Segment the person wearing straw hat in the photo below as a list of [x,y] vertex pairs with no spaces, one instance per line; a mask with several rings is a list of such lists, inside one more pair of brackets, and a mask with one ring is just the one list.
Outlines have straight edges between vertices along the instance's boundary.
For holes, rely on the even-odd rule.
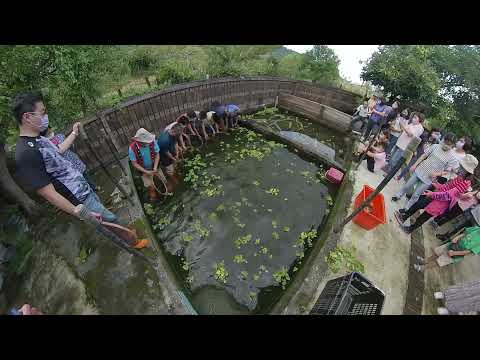
[[139,128],[132,140],[132,142],[129,147],[129,158],[135,168],[142,173],[142,178],[144,186],[148,189],[150,202],[156,201],[158,197],[157,189],[155,188],[153,176],[157,176],[162,182],[166,190],[169,192],[170,190],[167,186],[167,182],[162,170],[158,167],[160,159],[159,151],[160,151],[159,147],[155,139],[155,135],[143,128]]

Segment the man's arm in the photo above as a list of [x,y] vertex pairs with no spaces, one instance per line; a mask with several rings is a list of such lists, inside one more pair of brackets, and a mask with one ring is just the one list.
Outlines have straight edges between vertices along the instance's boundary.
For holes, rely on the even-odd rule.
[[414,134],[410,131],[410,127],[405,124],[404,122],[400,122],[400,126],[403,131],[408,135],[406,136],[412,137]]
[[167,157],[169,157],[171,160],[176,161],[178,160],[169,152],[171,151],[167,151],[166,153]]
[[54,186],[50,182],[50,184],[43,187],[37,190],[36,192],[50,203],[65,212],[78,218],[78,214],[76,210],[76,206],[75,206],[68,200],[55,190]]
[[412,173],[414,170],[415,172],[415,170],[421,162],[425,160],[428,156],[428,155],[424,153],[420,157],[411,168]]
[[132,163],[135,168],[141,172],[146,174],[149,175],[151,174],[151,172],[147,170],[140,165],[139,166],[138,162],[134,161]]
[[158,151],[155,156],[153,171],[157,172],[156,171],[158,170],[158,166],[160,158],[160,155]]
[[62,155],[63,154],[71,147],[79,133],[79,128],[81,124],[82,123],[78,122],[73,125],[73,129],[69,136],[62,143],[58,145],[59,151]]
[[372,109],[372,112],[382,116],[384,117],[386,113],[384,112],[386,111],[380,112],[379,113],[376,109]]
[[450,257],[457,256],[465,256],[471,253],[471,251],[469,250],[460,251],[456,251],[450,250],[449,253],[448,253]]

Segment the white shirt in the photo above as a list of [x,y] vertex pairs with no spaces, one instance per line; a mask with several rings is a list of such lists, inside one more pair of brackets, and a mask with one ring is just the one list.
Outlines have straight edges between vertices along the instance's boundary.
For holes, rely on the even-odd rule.
[[171,123],[165,127],[164,131],[168,131],[169,130],[176,124],[178,123],[176,121]]
[[364,107],[363,104],[361,105],[357,108],[358,115],[361,117],[367,117],[368,115],[368,104],[367,107]]
[[[453,150],[453,155],[457,160],[460,165],[460,161],[466,156],[466,153],[458,153],[457,151]],[[447,179],[450,180],[458,176],[453,169],[451,170],[450,170],[446,176]]]
[[[406,150],[407,147],[412,138],[412,137],[408,136],[406,132],[404,130],[401,135],[399,137],[396,143],[396,146],[400,148],[402,150]],[[412,134],[412,135],[416,137],[420,137],[422,134],[424,130],[422,124],[413,125],[411,124],[405,126]]]

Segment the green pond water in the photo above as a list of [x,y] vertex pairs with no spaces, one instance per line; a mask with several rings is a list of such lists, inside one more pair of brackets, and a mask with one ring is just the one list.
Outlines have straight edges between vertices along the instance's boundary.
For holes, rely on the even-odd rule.
[[328,128],[322,126],[309,120],[292,114],[286,111],[281,111],[275,108],[266,108],[265,110],[246,116],[247,119],[254,119],[260,123],[267,126],[276,131],[292,131],[302,133],[332,148],[335,152],[335,160],[341,163],[344,161],[345,152],[344,152],[346,144],[344,138],[340,136],[337,132]]
[[[308,256],[313,230],[321,231],[332,201],[329,197],[335,198],[335,188],[323,183],[322,175],[325,169],[300,157],[297,153],[265,141],[261,136],[253,135],[245,130],[238,130],[235,134],[227,136],[190,157],[190,168],[198,167],[194,172],[199,178],[195,181],[187,181],[176,189],[175,195],[166,202],[147,209],[159,243],[178,279],[184,284],[186,293],[197,312],[201,314],[240,314],[267,313],[284,291],[281,287],[289,284],[302,264],[302,256]],[[21,266],[19,274],[8,278],[5,288],[8,306],[20,305],[26,302],[36,305],[46,314],[166,314],[170,312],[162,293],[162,285],[155,270],[140,259],[119,249],[84,223],[50,210],[36,225],[27,225],[18,214],[0,212],[3,233],[11,243],[25,244],[21,251],[30,253],[29,260]],[[305,133],[331,146],[339,152],[343,146],[339,137],[318,125],[299,119],[303,125],[289,130]],[[99,195],[108,206],[114,187],[100,169],[92,176],[100,188]],[[109,170],[116,176],[122,175],[119,166],[111,165]],[[136,178],[139,194],[144,191],[140,179]],[[146,249],[146,255],[156,257],[153,249]],[[274,113],[265,112],[270,116],[290,116]],[[281,125],[290,128],[288,121]],[[184,169],[187,180],[189,169]],[[258,117],[266,117],[261,112]]]
[[[314,242],[333,203],[334,192],[329,190],[324,181],[325,168],[321,165],[304,160],[281,144],[265,140],[262,136],[241,127],[230,136],[226,136],[189,156],[183,170],[185,182],[176,189],[174,196],[160,204],[145,204],[145,209],[158,239],[172,266],[187,289],[187,293],[194,308],[201,314],[240,314],[267,313],[292,279]],[[141,180],[137,177],[137,189],[146,196]]]

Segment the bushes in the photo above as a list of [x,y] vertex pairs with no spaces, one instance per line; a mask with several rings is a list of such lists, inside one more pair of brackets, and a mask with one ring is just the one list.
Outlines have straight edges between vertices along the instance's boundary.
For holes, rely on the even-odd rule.
[[182,61],[178,61],[173,59],[169,59],[160,65],[156,75],[158,85],[170,85],[192,81],[201,79],[206,77],[205,73],[200,70],[196,70],[188,64]]
[[130,55],[128,60],[128,64],[131,74],[135,76],[138,75],[142,75],[152,70],[157,66],[158,60],[157,58],[151,49],[143,47],[140,47],[135,49],[131,55]]

